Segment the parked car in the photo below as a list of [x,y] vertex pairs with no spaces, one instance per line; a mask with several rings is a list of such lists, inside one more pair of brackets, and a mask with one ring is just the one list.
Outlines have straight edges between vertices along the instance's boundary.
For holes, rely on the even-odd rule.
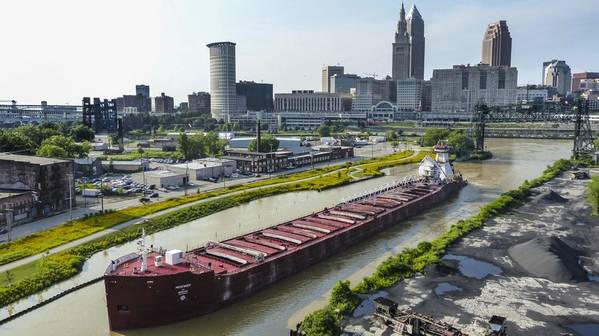
[[159,197],[159,193],[155,192],[151,194],[150,197],[151,198],[157,198]]
[[152,201],[149,199],[151,198],[145,197],[143,197],[139,199],[140,201],[140,202],[144,203]]

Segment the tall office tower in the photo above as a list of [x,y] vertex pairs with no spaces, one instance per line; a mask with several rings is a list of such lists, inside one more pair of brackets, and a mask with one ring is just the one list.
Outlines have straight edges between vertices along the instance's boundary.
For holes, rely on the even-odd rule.
[[424,79],[425,44],[424,29],[424,22],[418,10],[415,5],[413,5],[407,16],[407,31],[410,38],[410,77],[422,80]]
[[506,21],[502,20],[495,23],[489,24],[483,39],[482,56],[482,61],[481,63],[493,66],[511,66],[511,59],[512,41]]
[[407,29],[407,24],[404,6],[402,2],[400,13],[400,19],[397,26],[397,30],[395,34],[395,42],[393,43],[392,64],[392,80],[402,80],[410,77],[410,38]]
[[210,50],[210,63],[211,103],[211,113],[213,118],[219,120],[224,120],[229,123],[231,115],[237,111],[237,107],[235,55],[235,43],[229,42],[216,42],[206,45]]
[[554,60],[543,63],[543,84],[555,88],[559,94],[564,95],[571,89],[572,76],[570,67],[562,60]]
[[150,98],[150,88],[148,85],[140,84],[138,85],[136,85],[136,95],[141,95],[146,98]]
[[342,66],[323,66],[322,71],[322,92],[326,92],[330,93],[331,92],[330,77],[336,75],[343,75],[344,73],[344,67]]

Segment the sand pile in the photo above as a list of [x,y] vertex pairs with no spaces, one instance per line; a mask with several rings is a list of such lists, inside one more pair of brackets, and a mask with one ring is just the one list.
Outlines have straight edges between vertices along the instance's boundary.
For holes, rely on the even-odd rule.
[[568,199],[563,197],[556,192],[550,189],[549,190],[542,193],[541,192],[541,197],[545,200],[561,203],[564,203],[568,201]]
[[508,251],[510,256],[523,268],[531,274],[540,277],[545,278],[554,282],[569,282],[573,281],[578,282],[588,280],[586,273],[579,263],[580,253],[558,238],[553,236],[551,237],[540,237],[511,247]]

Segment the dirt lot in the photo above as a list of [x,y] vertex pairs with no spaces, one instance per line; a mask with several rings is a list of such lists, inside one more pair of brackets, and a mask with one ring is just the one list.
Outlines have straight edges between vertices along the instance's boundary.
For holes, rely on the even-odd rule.
[[357,310],[345,329],[347,334],[368,335],[392,335],[389,331],[384,332],[373,324],[369,315],[373,310],[371,300],[376,296],[385,296],[399,303],[400,309],[412,309],[452,324],[470,335],[486,335],[486,322],[493,315],[507,316],[509,335],[558,335],[571,333],[575,335],[599,335],[599,218],[591,217],[591,210],[585,198],[587,180],[573,181],[566,177],[556,179],[537,189],[529,202],[508,214],[497,218],[483,228],[467,236],[449,250],[441,263],[427,270],[426,274],[403,282],[394,287],[371,296]]

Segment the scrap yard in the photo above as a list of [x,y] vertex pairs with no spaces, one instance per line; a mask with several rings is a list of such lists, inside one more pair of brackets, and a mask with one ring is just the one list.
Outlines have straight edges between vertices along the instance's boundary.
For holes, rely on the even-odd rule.
[[[413,279],[406,280],[393,287],[366,297],[345,324],[344,335],[493,335],[490,322],[495,321],[495,328],[505,327],[505,335],[575,335],[584,336],[599,335],[599,239],[598,218],[591,215],[591,208],[586,199],[586,186],[590,180],[580,173],[567,173],[534,190],[533,194],[525,204],[487,223],[483,228],[468,235],[451,248],[438,264],[430,267]],[[421,330],[413,326],[428,326]],[[598,171],[590,171],[594,176]]]

